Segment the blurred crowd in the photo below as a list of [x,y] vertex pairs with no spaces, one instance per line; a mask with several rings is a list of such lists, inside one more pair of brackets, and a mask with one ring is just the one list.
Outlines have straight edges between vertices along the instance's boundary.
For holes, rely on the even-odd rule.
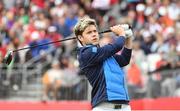
[[[156,71],[160,71],[166,69],[178,69],[180,66],[180,0],[10,0],[12,1],[2,0],[0,2],[0,63],[8,50],[10,50],[45,43],[69,37],[73,35],[73,27],[79,19],[85,16],[89,16],[97,20],[98,28],[101,30],[105,29],[116,24],[122,24],[126,23],[130,24],[133,28],[135,40],[134,38],[133,54],[130,65],[125,70],[127,73],[127,78],[130,89],[141,89],[137,92],[147,92],[147,83],[150,75],[153,73],[153,78],[155,80],[164,81],[159,73],[154,74]],[[76,58],[76,51],[78,44],[77,42],[72,40],[62,43],[55,43],[50,45],[34,48],[16,53],[13,63],[25,63],[34,58],[42,58],[35,62],[38,62],[50,64],[54,61],[58,61],[61,69],[69,67],[71,70],[71,65],[64,66],[62,59],[68,57],[67,61],[77,68],[78,64]],[[114,36],[111,34],[104,34],[100,42],[102,45],[111,42],[113,42],[114,38],[108,36]],[[176,87],[180,84],[180,76],[175,77]],[[48,69],[45,69],[42,75],[46,75]],[[45,79],[44,84],[48,86]]]

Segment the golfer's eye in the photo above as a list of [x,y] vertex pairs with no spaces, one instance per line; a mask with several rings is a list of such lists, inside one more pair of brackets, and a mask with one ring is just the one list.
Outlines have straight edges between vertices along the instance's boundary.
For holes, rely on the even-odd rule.
[[89,31],[88,34],[95,33],[98,31],[96,30],[91,30],[93,31]]
[[96,33],[98,31],[96,30],[92,31]]
[[92,32],[93,31],[88,31],[87,34],[91,34]]

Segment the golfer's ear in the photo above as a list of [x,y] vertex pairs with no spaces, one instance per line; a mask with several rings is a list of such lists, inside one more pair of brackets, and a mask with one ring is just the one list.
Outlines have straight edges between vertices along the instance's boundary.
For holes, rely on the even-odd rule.
[[78,38],[81,42],[83,37],[80,35],[78,35]]

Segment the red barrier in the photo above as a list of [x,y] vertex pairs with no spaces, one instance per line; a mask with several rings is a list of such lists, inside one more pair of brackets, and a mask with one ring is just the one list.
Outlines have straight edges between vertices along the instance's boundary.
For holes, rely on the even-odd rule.
[[[0,101],[0,110],[86,110],[90,111],[91,110],[91,106],[90,102],[86,101],[67,101],[53,102],[53,101],[45,103],[41,102],[16,102],[8,101],[10,102],[4,101]],[[180,98],[159,98],[155,99],[149,99],[131,100],[130,104],[132,109],[133,110],[180,110]]]
[[45,102],[47,103],[39,102],[11,102],[13,101],[9,102],[0,101],[0,110],[89,110],[89,111],[91,110],[91,106],[89,102],[85,101],[69,101],[53,102]]
[[145,99],[135,100],[131,100],[130,104],[132,109],[135,110],[180,110],[180,98],[158,98],[156,99]]

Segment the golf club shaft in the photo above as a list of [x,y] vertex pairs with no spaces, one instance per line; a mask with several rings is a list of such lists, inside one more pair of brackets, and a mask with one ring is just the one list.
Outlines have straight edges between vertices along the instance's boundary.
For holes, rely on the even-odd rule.
[[68,38],[56,41],[46,43],[42,44],[40,44],[32,46],[27,47],[14,50],[13,51],[13,52],[17,52],[18,51],[27,49],[34,48],[41,46],[47,45],[51,44],[65,41],[69,40],[76,39],[76,37],[72,37]]
[[[61,40],[50,42],[42,44],[40,44],[32,46],[27,47],[14,50],[11,52],[16,52],[22,50],[33,48],[35,48],[41,46],[47,45],[51,44],[65,41],[69,40],[76,39],[76,37],[69,37],[71,38],[66,38]],[[111,32],[111,30],[109,29],[108,29],[98,32],[99,34]],[[128,27],[131,28],[131,26]]]
[[[40,44],[36,45],[23,48],[13,50],[12,52],[18,52],[18,51],[27,49],[34,48],[41,46],[43,46],[51,44],[65,41],[69,40],[76,39],[76,37],[69,37],[71,38],[66,38],[61,40],[50,42],[42,44]],[[109,29],[99,32],[99,34],[110,32],[112,31]]]

